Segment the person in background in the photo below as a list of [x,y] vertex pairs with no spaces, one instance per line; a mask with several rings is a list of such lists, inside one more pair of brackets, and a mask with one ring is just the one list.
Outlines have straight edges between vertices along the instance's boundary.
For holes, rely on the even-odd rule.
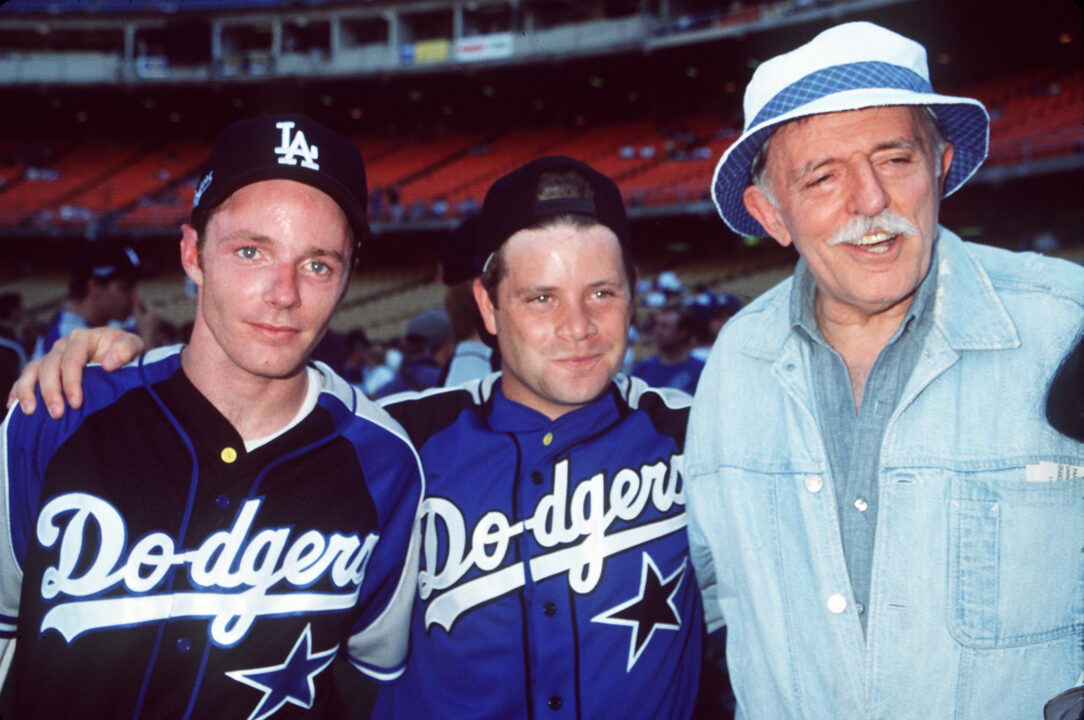
[[712,345],[725,323],[742,309],[743,304],[740,298],[734,294],[725,292],[716,294],[709,291],[703,291],[694,296],[691,306],[694,311],[696,331],[694,337],[694,346],[689,353],[694,357],[706,363]]
[[15,292],[6,292],[0,295],[0,388],[10,388],[21,372],[27,361],[26,353],[18,334],[17,327],[22,307],[22,296]]
[[446,287],[444,304],[451,324],[452,339],[455,345],[453,354],[446,368],[442,385],[448,387],[483,377],[500,368],[499,357],[494,352],[495,338],[486,330],[473,295],[473,282],[478,276],[477,239],[478,216],[474,215],[464,219],[448,237],[441,249],[441,278]]
[[655,315],[652,330],[652,339],[658,353],[636,363],[631,370],[631,374],[642,379],[651,386],[675,388],[692,395],[695,391],[704,362],[692,356],[691,352],[696,332],[696,322],[694,311],[687,306],[675,304],[661,309]]
[[157,345],[157,313],[138,296],[137,283],[145,276],[145,270],[139,257],[132,248],[118,246],[105,242],[91,242],[84,245],[77,253],[72,265],[68,297],[63,308],[52,318],[44,333],[37,339],[32,355],[33,359],[42,357],[58,339],[66,337],[74,329],[111,325],[135,331],[143,340],[145,347],[152,348]]
[[454,350],[451,333],[451,326],[446,312],[441,308],[432,308],[418,313],[409,322],[405,330],[403,358],[396,375],[376,391],[376,398],[382,398],[405,391],[417,391],[440,386],[444,369]]

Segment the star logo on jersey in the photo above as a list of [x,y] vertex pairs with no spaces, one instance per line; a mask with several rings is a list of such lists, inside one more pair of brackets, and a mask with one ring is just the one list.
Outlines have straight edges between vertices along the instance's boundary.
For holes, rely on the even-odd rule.
[[626,671],[631,670],[657,630],[680,630],[681,619],[674,602],[674,597],[684,578],[687,560],[683,561],[680,567],[667,578],[662,578],[659,569],[646,551],[642,556],[642,564],[639,594],[625,602],[592,618],[593,622],[627,626],[631,628],[630,646]]
[[263,699],[249,716],[247,720],[262,720],[272,715],[288,702],[307,710],[312,708],[315,697],[314,677],[328,667],[334,659],[338,646],[313,654],[312,649],[311,624],[307,624],[285,661],[279,665],[243,670],[229,671],[225,673],[229,677],[263,692]]

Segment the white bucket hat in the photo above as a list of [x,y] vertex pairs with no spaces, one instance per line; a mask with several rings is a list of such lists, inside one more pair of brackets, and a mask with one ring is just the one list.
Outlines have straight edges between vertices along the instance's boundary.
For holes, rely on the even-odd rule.
[[896,105],[929,105],[946,140],[954,145],[953,159],[944,184],[946,197],[964,184],[979,167],[987,155],[990,121],[982,103],[974,99],[934,94],[929,78],[925,49],[918,43],[870,22],[851,22],[828,29],[803,46],[759,65],[744,95],[745,130],[740,138],[729,147],[718,162],[712,184],[712,197],[721,216],[731,229],[742,235],[769,236],[762,226],[746,211],[742,193],[752,182],[750,169],[753,158],[767,138],[780,125],[797,118],[817,114]]

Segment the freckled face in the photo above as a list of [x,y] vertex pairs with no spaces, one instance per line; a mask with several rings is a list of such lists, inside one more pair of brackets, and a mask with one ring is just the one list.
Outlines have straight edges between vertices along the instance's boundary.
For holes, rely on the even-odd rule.
[[631,292],[624,272],[621,251],[616,235],[602,224],[585,229],[562,223],[547,228],[522,230],[511,236],[501,248],[506,272],[498,288],[498,307],[494,307],[479,282],[474,290],[488,330],[496,334],[502,357],[502,390],[508,398],[555,418],[589,403],[603,393],[620,368],[626,348],[631,314]]
[[202,249],[197,248],[196,231],[185,225],[181,246],[183,266],[199,288],[198,309],[190,349],[206,355],[224,367],[264,378],[289,377],[300,370],[325,332],[332,313],[347,288],[351,256],[350,237],[344,213],[330,196],[308,185],[286,180],[267,180],[242,187],[219,206],[206,228]]
[[[909,106],[894,106],[818,115],[782,127],[772,138],[765,170],[780,207],[771,207],[755,187],[746,190],[746,204],[750,211],[782,246],[793,243],[805,260],[818,286],[818,301],[835,309],[870,315],[909,301],[930,266],[941,193],[941,181],[951,162],[952,148],[948,143],[939,158]],[[855,236],[844,242],[829,243],[838,230],[855,221],[869,223]],[[915,232],[888,229],[887,210],[909,222]]]

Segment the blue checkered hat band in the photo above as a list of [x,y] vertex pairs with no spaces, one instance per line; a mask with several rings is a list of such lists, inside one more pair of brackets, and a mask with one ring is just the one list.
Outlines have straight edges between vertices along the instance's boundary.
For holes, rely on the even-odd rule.
[[888,63],[873,61],[864,61],[833,66],[813,72],[785,88],[765,104],[753,120],[745,127],[752,128],[825,96],[845,91],[870,88],[894,88],[919,93],[933,93],[929,80],[906,68]]
[[[945,196],[960,188],[985,159],[988,142],[988,116],[980,104],[966,102],[937,102],[953,98],[926,97],[946,140],[954,146],[953,160],[945,179]],[[778,128],[778,124],[768,124],[731,147],[724,163],[720,165],[715,179],[713,195],[725,220],[739,233],[766,236],[766,232],[745,210],[742,199],[743,190],[752,181],[749,175],[752,159],[767,137]]]

